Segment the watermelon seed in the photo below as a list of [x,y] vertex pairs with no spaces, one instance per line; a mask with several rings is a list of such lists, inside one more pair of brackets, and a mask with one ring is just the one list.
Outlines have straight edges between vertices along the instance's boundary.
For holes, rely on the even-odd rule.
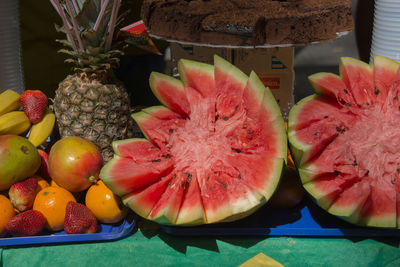
[[232,152],[233,151],[237,153],[242,153],[242,151],[238,149],[232,148]]
[[374,94],[377,95],[380,93],[380,90],[375,87]]
[[337,125],[336,129],[339,133],[343,133],[345,130],[342,128],[338,126]]
[[328,117],[328,115],[324,116],[325,119],[329,118]]
[[206,180],[207,181],[209,181],[210,177],[209,175]]
[[167,186],[170,186],[172,181],[169,181]]
[[223,120],[227,121],[229,118],[230,117],[223,117]]
[[170,154],[166,154],[166,155],[161,156],[166,159],[171,157]]
[[190,183],[192,179],[192,174],[191,174],[187,172],[183,173],[187,176],[187,179],[186,179],[188,183]]
[[353,106],[349,103],[345,103],[346,106],[350,107]]
[[243,129],[246,129],[247,127],[247,125],[245,123],[243,126]]
[[176,174],[175,175],[174,173],[173,178],[176,178]]
[[353,166],[357,166],[358,165],[355,159],[351,165]]
[[347,94],[348,92],[348,90],[347,89],[342,90],[345,91],[343,92]]
[[391,182],[394,186],[396,183],[396,179],[394,178],[393,179],[392,177]]
[[334,172],[335,176],[339,176],[340,172],[338,170],[334,170]]
[[162,160],[160,159],[156,159],[152,160],[152,163],[159,162]]
[[237,177],[239,179],[241,179],[242,178],[240,172]]
[[368,176],[369,174],[369,170],[367,170],[364,176]]
[[396,95],[394,99],[397,100],[398,100],[398,95]]
[[185,182],[181,182],[181,186],[185,188]]
[[174,130],[172,129],[167,130],[170,132],[168,133],[173,133]]
[[314,135],[317,136],[321,133],[319,132],[315,132]]
[[400,167],[398,167],[397,170],[398,175],[400,175]]
[[247,133],[249,134],[253,134],[253,131],[252,130],[248,130]]

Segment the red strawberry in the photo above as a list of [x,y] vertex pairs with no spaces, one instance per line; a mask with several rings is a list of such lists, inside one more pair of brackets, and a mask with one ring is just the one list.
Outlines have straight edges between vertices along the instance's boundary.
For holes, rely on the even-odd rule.
[[70,201],[66,206],[66,210],[64,222],[64,229],[67,234],[95,233],[97,230],[97,222],[96,218],[89,208],[82,204]]
[[37,172],[38,175],[43,178],[48,179],[50,178],[49,170],[48,166],[48,162],[49,156],[46,152],[40,149],[38,149],[39,154],[41,158],[41,164],[39,169]]
[[38,184],[37,180],[34,178],[30,178],[20,182],[16,183],[11,186],[8,193],[11,202],[16,209],[20,211],[25,211],[29,209],[33,206],[33,204],[36,194],[36,192]]
[[11,218],[6,225],[5,230],[10,234],[17,237],[38,235],[42,230],[45,224],[46,220],[42,213],[38,211],[34,210],[30,210],[19,214]]
[[27,90],[21,94],[20,102],[25,113],[29,119],[33,124],[40,122],[43,116],[45,109],[46,109],[48,100],[46,95],[41,91],[37,90]]

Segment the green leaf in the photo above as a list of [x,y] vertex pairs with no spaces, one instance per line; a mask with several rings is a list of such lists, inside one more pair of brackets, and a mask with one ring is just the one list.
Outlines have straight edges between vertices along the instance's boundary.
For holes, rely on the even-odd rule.
[[76,19],[79,25],[86,29],[92,29],[96,21],[98,15],[100,11],[100,0],[86,0],[82,5],[81,9],[79,13],[76,17]]
[[79,54],[78,54],[73,51],[72,51],[65,49],[61,49],[57,51],[60,53],[63,53],[71,56],[75,58],[79,57]]
[[85,44],[86,47],[90,46],[95,47],[99,47],[101,43],[99,39],[98,33],[96,31],[90,30],[84,30],[81,35],[84,40]]

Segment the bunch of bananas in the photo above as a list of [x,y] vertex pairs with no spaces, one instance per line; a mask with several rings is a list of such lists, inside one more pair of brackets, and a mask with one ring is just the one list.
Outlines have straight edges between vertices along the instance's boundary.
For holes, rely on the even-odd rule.
[[28,139],[31,143],[37,147],[45,141],[49,137],[53,130],[55,123],[55,115],[51,110],[47,108],[43,117],[41,121],[37,123],[32,125],[30,121],[24,111],[19,108],[21,108],[20,99],[20,95],[12,90],[7,90],[0,94],[0,135],[11,134],[18,135],[22,135],[26,136],[26,134],[29,130]]

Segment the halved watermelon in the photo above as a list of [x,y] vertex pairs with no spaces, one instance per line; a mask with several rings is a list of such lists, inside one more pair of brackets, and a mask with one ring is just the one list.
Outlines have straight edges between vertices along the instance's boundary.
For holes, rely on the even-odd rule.
[[164,224],[187,225],[194,225],[236,220],[252,213],[272,196],[277,186],[287,159],[287,141],[283,119],[278,106],[269,89],[265,87],[254,72],[249,77],[225,60],[216,56],[214,66],[189,60],[181,60],[178,65],[182,82],[162,74],[152,73],[150,79],[150,85],[154,93],[165,106],[150,107],[132,115],[147,139],[130,139],[113,142],[115,157],[103,167],[100,177],[110,189],[121,196],[124,203],[142,217]]
[[296,104],[290,111],[288,125],[288,137],[292,154],[295,160],[304,187],[314,198],[318,204],[329,212],[353,223],[368,226],[400,228],[400,101],[399,97],[400,89],[400,64],[390,59],[376,55],[371,66],[352,58],[342,58],[340,64],[340,76],[328,73],[318,73],[310,76],[309,79],[317,94],[306,97]]

